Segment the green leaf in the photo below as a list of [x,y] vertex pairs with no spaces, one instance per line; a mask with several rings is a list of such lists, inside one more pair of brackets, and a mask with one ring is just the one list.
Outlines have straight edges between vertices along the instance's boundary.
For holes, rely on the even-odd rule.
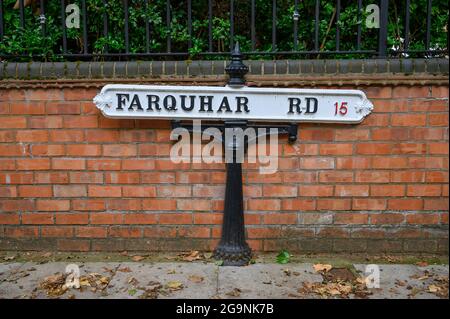
[[130,296],[134,296],[136,294],[137,290],[135,289],[130,289],[128,292],[128,293]]
[[223,266],[224,263],[223,260],[219,260],[214,263],[218,266]]
[[291,256],[289,252],[287,250],[283,250],[277,255],[276,260],[276,262],[280,264],[285,264],[289,262]]

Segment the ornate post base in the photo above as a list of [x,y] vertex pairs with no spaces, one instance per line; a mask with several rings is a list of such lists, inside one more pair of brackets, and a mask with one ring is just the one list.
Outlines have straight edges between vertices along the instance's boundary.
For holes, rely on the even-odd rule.
[[227,163],[227,174],[225,198],[225,204],[223,220],[222,237],[220,243],[213,253],[213,257],[218,260],[222,260],[224,266],[241,266],[246,265],[250,262],[252,253],[250,248],[245,240],[245,231],[244,222],[243,201],[242,178],[242,168],[241,163]]
[[249,246],[245,245],[240,247],[237,247],[229,245],[219,245],[214,252],[213,257],[217,260],[223,260],[223,266],[243,266],[248,265],[250,261],[252,256],[252,252]]

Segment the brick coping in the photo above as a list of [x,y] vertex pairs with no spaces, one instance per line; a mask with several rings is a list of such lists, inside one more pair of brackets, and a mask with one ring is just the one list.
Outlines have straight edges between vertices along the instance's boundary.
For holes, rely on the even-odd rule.
[[[448,75],[435,75],[423,73],[410,76],[391,74],[373,74],[369,75],[353,74],[331,76],[327,75],[321,75],[317,76],[309,75],[250,75],[246,77],[248,87],[305,87],[309,88],[314,87],[342,87],[355,86],[359,87],[366,86],[397,86],[401,85],[406,86],[424,86],[429,85],[444,86],[448,86]],[[228,77],[224,75],[218,76],[187,77],[183,76],[164,76],[144,78],[123,78],[119,77],[110,79],[78,78],[80,79],[6,79],[0,80],[0,89],[4,89],[65,88],[100,88],[105,85],[119,82],[126,84],[183,85],[201,85],[225,86],[227,82]]]
[[[63,79],[68,80],[88,80],[101,79],[105,80],[128,79],[151,80],[155,78],[161,80],[173,79],[183,81],[225,81],[225,68],[229,61],[224,60],[218,61],[187,61],[159,61],[79,62],[0,62],[0,82],[12,80],[54,79],[59,81]],[[434,58],[432,59],[365,59],[343,60],[250,60],[245,62],[249,67],[249,78],[256,77],[275,77],[328,77],[328,81],[339,81],[343,77],[363,78],[369,76],[378,76],[386,80],[393,75],[407,77],[420,75],[449,76],[449,60],[445,58]],[[331,74],[334,79],[329,79]]]

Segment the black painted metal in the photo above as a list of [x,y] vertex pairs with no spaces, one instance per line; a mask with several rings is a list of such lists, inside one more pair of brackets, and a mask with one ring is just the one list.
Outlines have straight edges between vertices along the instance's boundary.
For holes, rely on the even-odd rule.
[[318,0],[316,0],[315,7],[315,16],[314,39],[314,50],[317,51],[319,50],[319,23],[320,5],[320,1]]
[[167,34],[167,38],[166,49],[167,53],[170,53],[171,51],[171,23],[170,0],[166,0],[166,22]]
[[251,49],[253,52],[256,48],[256,30],[255,26],[256,12],[256,7],[255,0],[252,0],[251,3]]
[[408,50],[409,48],[410,30],[410,0],[406,0],[405,11],[405,22],[404,41],[404,50]]
[[[245,239],[245,231],[243,197],[242,170],[242,163],[243,159],[237,157],[238,154],[244,154],[248,143],[257,141],[246,141],[235,139],[232,141],[226,141],[225,138],[225,130],[239,128],[244,129],[248,127],[258,128],[265,128],[266,135],[270,133],[270,128],[277,128],[279,134],[288,134],[290,143],[297,139],[298,124],[294,123],[285,125],[281,124],[267,125],[263,124],[251,123],[241,120],[228,120],[223,123],[207,124],[207,127],[214,127],[219,129],[222,133],[222,141],[225,141],[225,147],[226,154],[232,154],[232,162],[228,156],[227,159],[226,167],[227,173],[225,195],[225,204],[224,209],[221,239],[213,254],[214,259],[223,261],[223,265],[228,266],[241,266],[246,265],[250,262],[252,255],[251,249]],[[245,85],[244,75],[248,72],[248,67],[244,65],[238,43],[237,42],[231,55],[232,59],[226,70],[230,77],[228,84],[231,86],[240,86]],[[194,133],[194,127],[192,123],[185,123],[179,120],[172,121],[172,128],[182,127],[188,130],[189,132]]]
[[40,22],[42,35],[45,36],[46,34],[46,24],[45,7],[44,0],[40,0],[40,11],[39,20]]
[[[242,166],[241,161],[236,158],[240,148],[246,148],[243,142],[236,139],[225,145],[226,150],[233,152],[233,162],[226,163],[227,176],[226,180],[225,201],[221,239],[216,249],[214,250],[213,257],[218,260],[222,260],[224,266],[240,266],[247,265],[250,261],[252,256],[252,252],[245,239],[244,211],[243,204]],[[225,123],[225,128],[235,128],[239,127],[244,129],[247,125],[247,121],[229,121]]]
[[243,64],[242,60],[243,56],[240,50],[239,44],[237,41],[235,47],[231,55],[231,63],[226,67],[226,71],[230,77],[227,85],[234,86],[244,86],[245,82],[244,76],[249,70],[247,66]]
[[[145,19],[146,43],[146,52],[149,53],[150,51],[150,21],[148,17],[146,15]],[[145,9],[147,13],[148,11],[148,9],[149,1],[147,0],[145,2]]]
[[123,2],[124,6],[124,34],[125,48],[125,52],[128,53],[129,53],[129,15],[128,4],[128,0],[124,0]]
[[[108,16],[107,11],[108,5],[106,0],[103,0],[104,11],[103,16],[103,35],[106,39],[108,36]],[[108,50],[108,45],[106,45],[104,50],[107,54]]]
[[273,0],[272,5],[272,51],[274,51],[276,50],[277,42],[276,44],[277,26],[277,4],[276,0]]
[[336,51],[339,51],[340,49],[340,28],[339,24],[340,20],[341,4],[341,0],[337,0],[336,9],[336,24],[335,22],[336,28]]
[[[251,249],[245,239],[245,230],[243,200],[242,169],[242,158],[237,158],[237,154],[245,154],[239,150],[246,149],[245,141],[235,139],[232,141],[225,141],[225,147],[226,151],[233,152],[232,161],[226,163],[227,174],[225,196],[225,201],[221,239],[216,249],[214,250],[213,257],[218,260],[222,260],[224,266],[241,266],[246,265],[250,262],[252,254]],[[239,49],[239,45],[237,42],[232,54],[232,60],[226,69],[230,77],[228,84],[231,86],[245,84],[244,76],[248,72],[248,68],[243,63],[242,59],[243,57]],[[225,121],[224,128],[229,129],[239,128],[244,129],[249,126],[247,121]]]
[[4,33],[4,29],[3,12],[3,0],[0,0],[0,40],[4,39],[3,38]]
[[298,0],[295,0],[294,5],[294,15],[293,13],[294,27],[293,33],[294,39],[294,51],[297,51],[298,49],[298,22],[299,18],[298,7]]
[[88,35],[87,24],[87,15],[86,0],[83,0],[82,3],[82,12],[83,30],[83,53],[86,54],[88,53]]
[[[286,124],[269,124],[271,125],[264,124],[260,124],[251,122],[247,122],[247,126],[257,129],[262,128],[266,129],[266,133],[271,128],[277,128],[279,134],[287,134],[289,142],[295,142],[297,138],[298,126],[296,123]],[[189,132],[194,133],[192,132],[202,133],[202,131],[194,131],[194,127],[191,120],[187,122],[179,120],[172,120],[172,129],[180,127],[187,129]],[[219,129],[223,134],[225,129],[225,123],[208,123],[206,127],[211,127]]]
[[387,28],[388,24],[388,0],[380,0],[380,17],[378,49],[378,55],[381,59],[387,56],[387,44],[388,32]]
[[212,52],[213,50],[213,44],[212,25],[212,0],[208,0],[208,44],[209,52]]
[[191,49],[192,45],[192,5],[191,0],[188,0],[188,9],[187,7],[188,15],[188,36],[189,34],[188,41],[188,49]]
[[358,0],[357,15],[358,26],[357,27],[357,50],[360,50],[361,48],[361,40],[362,22],[361,18],[362,14],[362,0]]
[[234,0],[230,0],[230,52],[233,48],[234,44]]
[[23,28],[24,28],[25,24],[25,17],[24,4],[24,0],[19,0],[19,6],[20,22],[20,27]]
[[66,21],[65,10],[65,0],[61,0],[61,5],[60,3],[61,9],[61,23],[63,34],[63,54],[66,54],[67,52],[67,35],[66,24],[65,19]]
[[429,50],[430,48],[431,32],[430,27],[431,29],[431,24],[432,6],[432,0],[428,0],[427,3],[427,11],[426,26],[425,45],[425,50]]

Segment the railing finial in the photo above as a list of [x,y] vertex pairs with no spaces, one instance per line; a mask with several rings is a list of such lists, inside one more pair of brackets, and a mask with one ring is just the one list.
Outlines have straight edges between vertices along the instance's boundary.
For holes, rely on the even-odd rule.
[[243,62],[243,55],[240,50],[239,42],[236,42],[235,46],[231,54],[231,61],[229,65],[225,69],[229,76],[230,77],[228,83],[229,86],[236,87],[245,86],[245,79],[244,77],[247,72],[248,74],[248,68]]

